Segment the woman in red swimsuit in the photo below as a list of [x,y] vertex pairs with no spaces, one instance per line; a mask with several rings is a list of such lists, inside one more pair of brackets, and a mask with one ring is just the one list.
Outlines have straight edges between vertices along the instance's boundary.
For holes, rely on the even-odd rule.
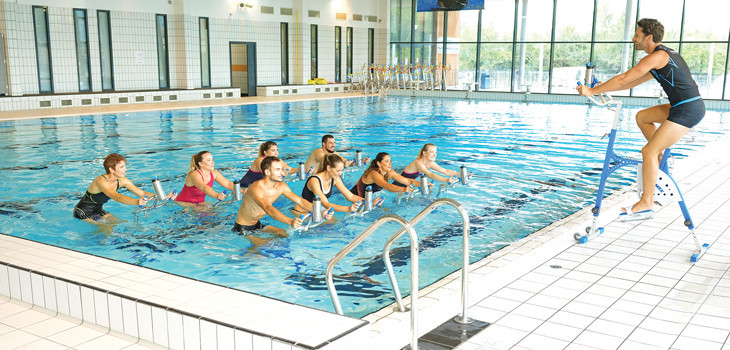
[[214,169],[215,164],[211,153],[207,151],[202,151],[192,156],[191,160],[190,169],[187,174],[184,187],[175,200],[178,202],[196,204],[205,202],[206,195],[221,200],[225,199],[227,195],[221,192],[216,192],[212,187],[214,181],[218,183],[225,188],[232,191],[234,187],[233,183],[224,177],[221,173]]

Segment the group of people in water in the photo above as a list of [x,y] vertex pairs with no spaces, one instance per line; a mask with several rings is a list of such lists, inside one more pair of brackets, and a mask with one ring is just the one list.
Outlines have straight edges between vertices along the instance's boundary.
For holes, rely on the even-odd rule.
[[[437,146],[429,142],[423,146],[416,157],[400,174],[393,170],[390,154],[384,152],[378,153],[371,161],[355,185],[350,190],[343,184],[342,175],[346,167],[354,165],[355,161],[346,159],[335,151],[335,137],[329,134],[322,137],[322,145],[310,153],[304,168],[310,170],[300,197],[291,191],[284,178],[297,173],[299,169],[291,167],[278,156],[278,147],[275,141],[266,141],[260,145],[257,158],[239,182],[243,198],[232,230],[246,236],[259,229],[281,236],[287,236],[286,230],[270,225],[261,224],[260,219],[267,215],[292,228],[299,228],[302,223],[301,215],[312,211],[314,197],[318,196],[324,209],[329,209],[324,218],[330,219],[333,212],[356,212],[365,195],[365,190],[369,185],[374,193],[382,190],[409,193],[422,185],[418,178],[421,173],[436,181],[451,183],[458,180],[459,172],[443,168],[435,163],[437,152]],[[155,194],[139,189],[126,176],[126,158],[116,153],[109,154],[104,161],[105,174],[96,177],[74,209],[74,217],[92,222],[115,220],[102,208],[109,198],[125,204],[143,206],[152,198],[159,200],[173,200],[184,206],[204,205],[207,196],[221,201],[227,197],[226,192],[217,192],[213,187],[214,181],[229,191],[234,191],[235,184],[216,170],[212,154],[207,150],[193,155],[183,188],[179,194],[171,193],[164,198],[155,198]],[[292,217],[281,212],[272,204],[282,195],[293,202]],[[329,199],[335,188],[350,202],[350,206],[331,203]],[[119,193],[120,187],[125,187],[140,198],[136,199]],[[367,164],[367,157],[362,160]],[[431,169],[444,175],[436,174]]]

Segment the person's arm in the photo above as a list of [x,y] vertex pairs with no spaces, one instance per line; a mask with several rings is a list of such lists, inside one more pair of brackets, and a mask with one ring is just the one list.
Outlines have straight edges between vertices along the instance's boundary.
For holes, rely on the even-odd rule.
[[630,69],[626,72],[618,75],[599,85],[592,88],[582,85],[578,87],[579,93],[584,96],[590,96],[607,92],[630,89],[653,78],[649,70],[663,67],[667,64],[669,57],[665,51],[657,51],[641,59],[638,64]]
[[327,198],[322,191],[318,181],[314,177],[310,177],[310,181],[308,181],[306,185],[312,192],[315,196],[318,195],[320,199],[322,206],[328,209],[333,207],[335,211],[340,212],[350,212],[350,207],[345,206],[332,203]]
[[[410,186],[404,187],[392,184],[386,181],[383,175],[382,175],[376,171],[371,171],[368,176],[379,186],[391,192],[409,192],[413,189]],[[411,182],[407,179],[401,176],[394,171],[391,170],[390,173],[391,178],[394,178],[396,181],[407,184]]]
[[257,205],[265,211],[267,215],[280,222],[286,224],[291,227],[295,227],[296,219],[290,218],[274,207],[270,201],[264,196],[265,191],[249,191],[253,193],[253,199]]
[[433,161],[430,165],[431,168],[440,173],[449,176],[460,176],[460,172],[449,169],[446,169],[440,166],[434,162]]
[[342,160],[343,162],[345,167],[350,167],[353,165],[354,165],[355,160],[349,160],[338,153],[336,153]]
[[[105,181],[101,181],[97,182],[103,193],[111,199],[124,204],[133,205],[145,205],[149,199],[153,194],[143,191],[131,183],[132,182],[125,178],[120,180],[120,186],[123,186],[127,188],[132,192],[141,198],[137,199],[118,193],[116,187],[116,183],[110,184]],[[148,193],[150,196],[145,198]]]
[[282,159],[282,166],[284,171],[289,175],[293,174],[298,173],[298,168],[294,168],[290,166],[285,162]]
[[[420,181],[416,179],[412,179],[404,177],[396,172],[392,170],[389,173],[389,177],[402,184],[409,184],[412,186],[417,187],[421,187],[421,183]],[[396,186],[398,185],[393,185]],[[402,186],[397,186],[400,187]]]
[[357,202],[363,200],[363,198],[359,196],[352,193],[344,184],[340,178],[336,178],[335,181],[335,186],[338,190],[348,201],[353,202]]
[[[424,174],[428,177],[436,181],[445,182],[450,182],[451,178],[447,178],[430,171],[421,161],[416,161],[416,166],[419,171]],[[431,163],[430,166],[443,174],[446,170],[440,167],[434,163]],[[419,184],[420,187],[420,181]]]
[[312,211],[312,203],[309,202],[298,196],[292,192],[288,185],[284,183],[279,183],[278,187],[279,186],[284,186],[282,194],[287,198],[307,211]]
[[[213,170],[213,175],[215,179],[216,182],[225,188],[231,191],[235,190],[234,189],[234,185],[233,182],[229,180],[225,177],[218,171],[217,170]],[[240,191],[243,193],[243,190]]]
[[202,176],[197,176],[196,172],[189,173],[189,175],[192,174],[193,185],[204,193],[208,196],[221,200],[225,199],[226,195],[221,192],[221,193],[216,192],[212,187],[207,185],[204,181]]

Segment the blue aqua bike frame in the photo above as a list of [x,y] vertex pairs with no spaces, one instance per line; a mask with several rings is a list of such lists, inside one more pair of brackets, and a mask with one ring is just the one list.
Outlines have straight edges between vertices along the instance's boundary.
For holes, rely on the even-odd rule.
[[[638,166],[643,162],[617,155],[614,150],[622,105],[622,101],[614,99],[607,93],[603,93],[596,98],[592,97],[587,97],[598,106],[604,106],[615,112],[610,133],[598,190],[594,206],[591,210],[593,217],[591,226],[585,228],[586,234],[575,233],[574,238],[581,244],[585,244],[592,238],[603,233],[605,228],[597,226],[606,183],[610,175],[619,168],[629,165]],[[668,163],[671,153],[671,149],[665,149],[660,164],[654,196],[655,200],[662,202],[672,202],[677,201],[685,220],[684,225],[688,228],[697,248],[690,257],[690,262],[696,263],[709,248],[709,243],[700,244],[695,232],[695,227],[682,194],[673,178],[669,175]],[[595,66],[588,64],[586,71],[586,82],[592,82],[588,86],[592,87],[599,84],[593,75],[592,70]],[[641,178],[641,172],[637,175]]]

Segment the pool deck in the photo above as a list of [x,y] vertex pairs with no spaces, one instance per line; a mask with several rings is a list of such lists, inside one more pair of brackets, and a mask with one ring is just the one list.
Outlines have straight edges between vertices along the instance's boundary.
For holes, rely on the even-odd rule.
[[[604,200],[601,223],[607,231],[585,244],[576,244],[572,234],[584,231],[591,217],[589,207],[552,224],[470,266],[469,316],[492,324],[457,348],[466,350],[487,349],[730,349],[730,160],[725,154],[730,144],[726,139],[704,148],[702,154],[675,161],[674,176],[682,190],[702,243],[711,243],[709,251],[694,265],[688,261],[695,248],[678,207],[674,202],[659,209],[654,220],[626,223],[615,220],[621,207],[635,202],[635,193],[627,188]],[[333,344],[325,349],[399,349],[409,343],[409,314],[393,312],[390,307],[362,318],[370,323],[363,326],[361,321],[298,307],[284,313],[276,306],[270,314],[245,317],[254,328],[282,328],[278,319],[287,324],[298,324],[299,329],[282,329],[300,340],[310,339],[300,347],[257,335],[230,334],[224,329],[212,327],[206,320],[225,316],[233,322],[241,322],[241,311],[213,309],[223,300],[243,298],[237,305],[267,303],[266,298],[229,292],[224,288],[153,272],[146,269],[76,253],[56,254],[56,249],[0,234],[0,260],[22,268],[68,279],[79,279],[82,286],[93,286],[113,291],[105,298],[110,309],[119,294],[150,301],[152,310],[137,306],[137,313],[159,317],[158,305],[169,305],[166,321],[178,320],[172,310],[182,312],[181,331],[189,324],[186,320],[194,319],[202,337],[192,340],[171,332],[165,334],[169,348],[195,344],[199,348],[223,348],[296,350],[311,347],[349,329],[352,340]],[[6,290],[19,298],[0,297],[0,344],[5,348],[143,349],[161,347],[145,339],[157,340],[158,333],[136,323],[137,337],[116,333],[113,317],[98,310],[78,309],[79,317],[63,316],[61,303],[44,300],[47,307],[33,306],[27,301],[43,299],[45,294],[27,293],[26,285],[38,282],[17,269],[18,280],[0,278],[0,291]],[[456,272],[433,285],[421,290],[419,300],[419,334],[423,334],[460,312],[460,273]],[[171,293],[183,287],[165,287],[168,292],[163,297],[152,288],[171,281],[187,288],[194,284],[199,293]],[[80,321],[86,317],[109,320],[106,327]],[[143,110],[160,110],[160,104],[138,105]],[[118,113],[118,110],[94,111],[85,108],[83,113]],[[78,299],[89,298],[82,288]],[[99,300],[97,291],[91,290],[92,299]],[[249,100],[230,104],[263,102]],[[69,263],[72,256],[82,262]]]

